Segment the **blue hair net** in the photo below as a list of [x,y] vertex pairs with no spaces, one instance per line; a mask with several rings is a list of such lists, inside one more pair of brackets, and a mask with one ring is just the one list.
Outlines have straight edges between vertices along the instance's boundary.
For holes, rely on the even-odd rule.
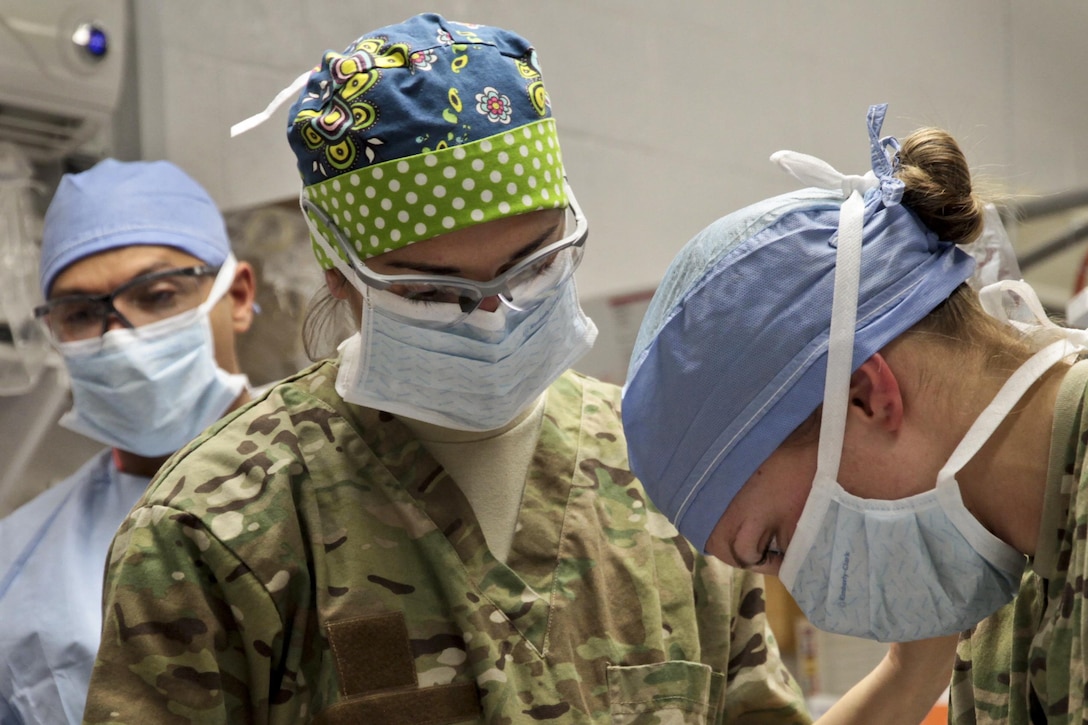
[[[623,396],[623,420],[633,472],[641,479],[649,496],[688,539],[703,550],[712,529],[742,486],[775,449],[819,406],[823,399],[840,208],[848,195],[843,191],[811,188],[767,199],[719,219],[692,239],[673,260],[647,311],[634,348]],[[853,359],[854,369],[934,309],[972,274],[972,257],[928,230],[910,210],[889,195],[885,185],[865,191],[861,275]],[[878,148],[870,112],[874,167],[882,181],[890,177],[890,168],[878,168],[885,153]],[[876,107],[875,130],[883,119],[883,107]]]
[[221,265],[231,250],[223,219],[214,202],[202,187],[175,165],[167,161],[129,162],[105,159],[86,172],[64,175],[45,215],[40,268],[40,285],[43,296],[47,297],[56,278],[67,266],[88,256],[112,249],[136,245],[159,245],[177,248],[211,265]]

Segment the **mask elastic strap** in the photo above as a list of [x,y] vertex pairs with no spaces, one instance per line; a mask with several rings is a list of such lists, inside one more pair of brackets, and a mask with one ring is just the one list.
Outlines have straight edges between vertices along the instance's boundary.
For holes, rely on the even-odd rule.
[[213,285],[206,300],[198,308],[206,312],[216,305],[226,294],[233,283],[237,265],[237,260],[233,252],[229,252],[216,275]]
[[[333,250],[325,236],[318,230],[316,222],[310,216],[311,212],[306,205],[311,204],[305,196],[305,192],[300,192],[299,201],[300,208],[313,240],[321,249],[337,270],[344,276],[345,280],[352,284],[365,297],[369,288],[365,285],[359,286],[355,281],[357,275],[351,265],[343,259],[342,255]],[[322,218],[321,223],[331,230],[330,226],[332,222],[319,214]]]
[[936,496],[946,514],[973,549],[994,565],[1013,575],[1023,568],[1024,556],[990,532],[965,507],[955,476],[988,441],[1023,395],[1054,365],[1075,351],[1085,347],[1061,339],[1040,350],[1014,372],[971,426],[937,476]]
[[[997,319],[1021,330],[1044,329],[1062,337],[1038,351],[1009,377],[990,403],[975,421],[938,475],[938,483],[953,479],[955,475],[977,452],[992,435],[1011,410],[1033,384],[1054,365],[1070,355],[1088,350],[1088,333],[1078,329],[1063,328],[1048,318],[1033,288],[1022,280],[1003,280],[984,287],[979,293],[980,302],[986,312]],[[1011,319],[1003,302],[1006,293],[1012,293],[1035,318],[1034,322]]]
[[864,205],[861,195],[855,190],[842,206],[840,214],[831,320],[829,336],[824,398],[818,452],[817,480],[823,475],[837,480],[843,446],[852,367],[860,273]]
[[[1001,321],[1022,329],[1033,327],[1042,327],[1059,328],[1047,315],[1033,288],[1022,280],[1007,279],[995,282],[982,287],[978,292],[980,303],[986,313]],[[1004,303],[1007,295],[1018,299],[1026,308],[1033,318],[1032,322],[1012,319]]]
[[991,437],[1016,404],[1038,379],[1057,363],[1077,350],[1083,350],[1085,346],[1060,339],[1037,352],[1008,378],[996,395],[971,426],[938,475],[938,483],[952,480],[957,472],[972,458]]

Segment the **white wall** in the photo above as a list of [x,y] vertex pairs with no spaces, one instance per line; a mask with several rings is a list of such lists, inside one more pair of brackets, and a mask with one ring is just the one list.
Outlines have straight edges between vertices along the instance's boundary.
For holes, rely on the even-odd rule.
[[537,45],[559,126],[569,177],[591,222],[591,244],[578,277],[584,297],[606,296],[654,286],[677,249],[705,224],[739,206],[796,185],[766,160],[779,147],[820,155],[843,171],[863,173],[869,166],[864,117],[870,102],[891,103],[885,132],[901,136],[925,123],[944,126],[960,139],[974,168],[1016,194],[1043,194],[1088,186],[1088,148],[1079,135],[1088,111],[1083,69],[1088,66],[1088,5],[1081,0],[920,0],[912,2],[833,1],[611,0],[449,0],[386,2],[359,0],[134,0],[143,156],[172,158],[193,173],[228,210],[296,195],[299,183],[283,132],[286,108],[264,127],[231,141],[228,126],[256,112],[302,71],[316,64],[325,48],[341,49],[362,33],[422,11],[439,11],[452,19],[501,25],[521,32]]

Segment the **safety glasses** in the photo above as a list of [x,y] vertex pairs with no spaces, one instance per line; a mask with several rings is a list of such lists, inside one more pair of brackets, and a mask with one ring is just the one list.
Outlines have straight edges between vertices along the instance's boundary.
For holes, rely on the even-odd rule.
[[360,280],[371,289],[388,291],[410,301],[456,305],[460,314],[442,316],[442,327],[456,324],[476,310],[485,299],[495,296],[506,306],[516,311],[530,311],[555,294],[570,278],[581,261],[588,234],[588,225],[574,196],[568,187],[567,192],[569,204],[563,229],[572,229],[562,238],[535,251],[492,280],[481,282],[450,276],[417,274],[401,275],[382,274],[371,269],[361,260],[350,242],[322,209],[307,199],[300,200],[303,210],[310,213],[326,228]]
[[59,297],[35,308],[34,315],[41,322],[54,343],[65,343],[100,338],[109,328],[111,318],[116,318],[127,328],[134,328],[162,320],[195,308],[204,301],[207,291],[202,283],[203,278],[216,276],[220,267],[202,265],[170,269],[138,276],[123,284],[110,293],[100,295],[76,294]]

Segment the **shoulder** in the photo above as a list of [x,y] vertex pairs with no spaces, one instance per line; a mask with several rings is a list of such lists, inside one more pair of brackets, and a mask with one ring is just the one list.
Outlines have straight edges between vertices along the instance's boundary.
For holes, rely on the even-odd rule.
[[148,506],[162,506],[200,516],[207,511],[276,494],[274,483],[301,474],[313,459],[337,454],[346,439],[359,437],[348,406],[334,390],[336,367],[332,361],[323,361],[271,386],[260,395],[217,422],[167,461],[153,480],[142,503]]
[[95,485],[108,476],[108,469],[110,465],[110,450],[104,450],[90,459],[73,474],[42,492],[0,520],[0,574],[11,564],[12,559],[23,554],[23,547],[42,537],[56,519],[58,512],[73,500],[73,494],[86,487]]
[[562,390],[567,390],[571,391],[580,390],[587,399],[587,402],[607,402],[618,411],[621,394],[621,389],[618,385],[606,382],[574,370],[568,370],[552,384]]
[[615,385],[569,369],[555,381],[549,389],[550,400],[555,400],[557,406],[561,406],[572,413],[576,411],[581,416],[583,431],[592,435],[599,435],[623,444],[624,448],[624,459],[626,459],[626,446],[620,416],[621,389]]
[[314,474],[314,468],[335,466],[347,450],[354,450],[359,436],[346,403],[335,393],[336,364],[325,360],[275,384],[243,406],[222,419],[165,462],[139,503],[134,507],[116,533],[110,554],[109,588],[120,586],[118,597],[129,587],[139,590],[151,581],[156,587],[183,573],[189,591],[198,593],[208,585],[201,577],[206,568],[220,584],[243,587],[243,570],[269,587],[290,558],[291,568],[304,559],[308,543],[304,524],[315,488],[331,478]]

